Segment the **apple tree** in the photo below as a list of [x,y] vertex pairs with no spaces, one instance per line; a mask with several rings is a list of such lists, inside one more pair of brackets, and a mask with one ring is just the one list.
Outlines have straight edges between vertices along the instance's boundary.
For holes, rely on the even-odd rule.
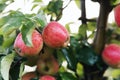
[[[86,0],[68,0],[68,4],[64,5],[65,0],[49,0],[47,5],[42,5],[45,0],[32,0],[31,10],[31,13],[24,13],[21,9],[5,11],[7,7],[15,2],[17,0],[0,0],[0,80],[109,80],[110,77],[113,80],[120,80],[120,69],[119,71],[120,65],[120,27],[120,0],[91,0],[91,2],[99,4],[100,11],[98,17],[89,19],[85,16],[90,13],[86,13],[87,9],[86,8]],[[81,21],[77,33],[72,33],[70,25],[76,22],[70,22],[64,25],[59,22],[63,15],[63,11],[69,6],[72,1],[76,2],[76,6],[81,10],[81,15],[78,16],[78,21]],[[114,10],[115,21],[112,23],[108,23],[109,14]],[[39,8],[36,13],[33,11],[37,8]],[[33,69],[32,71],[27,67],[31,67]],[[92,8],[90,14],[93,14]],[[90,34],[86,33],[90,31]],[[90,39],[93,42],[89,42]]]

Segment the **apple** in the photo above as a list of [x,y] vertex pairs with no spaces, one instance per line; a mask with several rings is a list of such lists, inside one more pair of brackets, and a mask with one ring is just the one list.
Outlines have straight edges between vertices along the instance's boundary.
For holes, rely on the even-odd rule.
[[25,61],[25,65],[30,66],[31,67],[36,66],[37,62],[39,58],[39,56],[31,56],[27,57],[27,60]]
[[40,54],[39,55],[39,59],[43,59],[41,60],[48,59],[51,55],[52,57],[55,49],[52,48],[45,45],[44,46]]
[[120,68],[120,46],[116,44],[110,44],[108,45],[104,48],[104,49],[102,53],[102,57],[105,63],[110,66],[114,68]]
[[14,44],[14,48],[15,50],[19,55],[24,57],[29,56],[34,56],[38,55],[41,50],[42,50],[43,44],[43,40],[41,34],[36,30],[35,29],[32,33],[32,40],[33,46],[30,47],[26,45],[22,39],[22,34],[20,33],[18,34],[15,40]]
[[37,76],[36,72],[28,72],[22,76],[21,80],[31,80],[33,78],[37,77]]
[[59,69],[59,65],[56,59],[55,60],[53,56],[50,56],[50,58],[42,60],[40,59],[38,62],[37,66],[37,70],[40,74],[44,74],[53,75],[57,73]]
[[44,43],[48,46],[53,48],[57,48],[66,47],[68,44],[70,40],[70,36],[67,30],[64,26],[59,23],[55,21],[53,21],[47,24],[47,25],[43,30],[42,35]]
[[116,24],[120,27],[120,5],[117,5],[114,9],[114,16]]
[[41,76],[39,80],[56,80],[53,76],[47,75],[43,75],[45,76]]
[[54,56],[50,51],[51,50],[47,48],[44,52],[45,53],[41,53],[40,56],[39,60],[38,61],[36,71],[37,69],[38,73],[43,74],[53,75],[57,73],[59,69],[59,64],[55,57]]

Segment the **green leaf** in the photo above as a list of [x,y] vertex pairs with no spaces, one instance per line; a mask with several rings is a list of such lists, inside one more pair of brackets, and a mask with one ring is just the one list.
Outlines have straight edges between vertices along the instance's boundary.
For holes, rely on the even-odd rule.
[[87,30],[90,31],[95,31],[96,27],[96,22],[88,22],[87,26],[88,24],[88,26]]
[[26,22],[25,21],[21,29],[22,37],[23,40],[27,46],[33,46],[32,41],[32,33],[35,27],[33,22],[29,19],[27,19]]
[[120,3],[120,0],[110,0],[111,5],[116,5]]
[[5,3],[1,3],[3,4],[0,4],[0,12],[1,12],[5,9],[7,5]]
[[[54,0],[50,1],[46,8],[46,10],[45,10],[48,15],[51,15],[51,20],[53,20],[53,17],[57,19],[58,20],[62,17],[62,13],[63,1],[61,0]],[[59,5],[58,6],[58,4],[59,4]]]
[[79,75],[81,77],[83,77],[84,73],[83,67],[82,64],[78,63],[77,66],[77,71],[76,69],[77,75]]
[[10,34],[6,36],[4,34],[3,37],[4,35],[4,40],[2,44],[3,47],[6,48],[11,46],[12,44],[13,46],[13,43],[16,37],[16,32],[15,31]]
[[9,80],[9,73],[10,67],[14,59],[15,55],[14,51],[12,54],[9,54],[2,59],[1,63],[1,67],[0,71],[1,69],[1,74],[4,80]]
[[14,31],[20,27],[21,27],[22,23],[22,21],[23,21],[25,17],[21,12],[17,11],[10,11],[10,14],[6,16],[1,18],[0,20],[1,22],[0,23],[0,27],[2,27],[1,30],[3,31],[4,35],[8,35],[12,33]]
[[[55,15],[59,15],[61,11],[63,5],[63,1],[61,0],[53,0],[51,1],[50,1],[47,7],[47,9],[51,14],[51,12],[57,14]],[[58,6],[58,4],[59,4],[59,5]]]
[[0,0],[0,3],[4,3],[8,1],[9,0]]
[[93,65],[97,62],[98,58],[98,57],[92,48],[88,46],[83,45],[82,47],[78,48],[77,49],[78,53],[76,55],[77,59],[81,62],[85,63],[85,64],[93,66],[91,65]]
[[62,72],[60,73],[59,73],[62,80],[77,80],[77,78],[71,73],[66,72]]
[[21,76],[22,77],[25,65],[25,63],[23,62],[20,67],[19,77],[20,79],[21,80]]
[[35,4],[33,5],[31,10],[32,10],[38,6],[40,5],[37,4]]
[[0,35],[0,45],[2,45],[4,40],[3,39],[3,35]]
[[86,37],[87,33],[86,34],[87,29],[87,25],[83,24],[79,27],[79,31],[77,32],[79,32],[78,34],[82,40],[83,39]]
[[108,76],[110,76],[114,78],[118,78],[120,75],[120,69],[115,69],[110,67],[105,71],[104,76],[110,77]]
[[43,12],[44,11],[41,11],[34,17],[36,21],[41,25],[39,26],[45,27],[47,25],[47,21],[45,16]]
[[78,8],[80,9],[80,5],[81,1],[79,0],[74,0]]
[[76,58],[75,57],[71,52],[69,49],[62,48],[64,49],[61,50],[68,63],[68,68],[69,68],[75,71],[76,70],[77,62]]
[[70,22],[66,24],[65,27],[68,31],[70,33],[71,33],[70,26],[70,24],[73,24],[73,22]]
[[42,0],[34,0],[34,2],[42,2]]

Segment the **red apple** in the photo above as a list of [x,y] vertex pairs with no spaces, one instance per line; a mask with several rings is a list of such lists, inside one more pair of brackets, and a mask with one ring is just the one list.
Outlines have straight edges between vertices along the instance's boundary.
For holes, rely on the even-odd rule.
[[54,48],[58,48],[65,47],[68,45],[70,38],[69,34],[67,30],[64,26],[57,22],[55,21],[51,21],[53,22],[48,23],[48,25],[44,28],[42,33],[43,39],[43,40],[47,46]]
[[43,52],[45,53],[41,53],[40,56],[40,57],[37,64],[37,70],[40,74],[44,74],[53,75],[57,73],[59,69],[59,64],[55,57],[54,57],[52,53],[50,53],[50,51],[47,47],[46,51]]
[[107,45],[104,49],[102,53],[102,57],[105,62],[105,63],[114,68],[120,68],[120,46],[116,44],[110,44],[108,45]]
[[114,15],[116,24],[120,27],[120,5],[117,5],[114,9]]
[[21,79],[22,80],[31,80],[33,78],[37,77],[36,72],[29,72],[25,74],[24,74]]
[[45,76],[41,76],[39,80],[56,80],[53,76],[47,75],[43,75]]
[[32,34],[32,40],[33,46],[31,47],[28,46],[23,42],[21,33],[18,34],[14,43],[14,47],[16,52],[21,56],[25,57],[26,56],[34,56],[38,55],[41,50],[43,46],[43,40],[41,34],[36,30],[34,30]]

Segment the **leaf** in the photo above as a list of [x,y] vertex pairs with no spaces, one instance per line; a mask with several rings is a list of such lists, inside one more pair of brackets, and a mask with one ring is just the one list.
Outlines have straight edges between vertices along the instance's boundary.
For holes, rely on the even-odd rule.
[[34,17],[37,22],[43,27],[47,25],[47,21],[45,16],[43,12],[44,11],[41,11]]
[[70,54],[70,51],[64,48],[61,50],[68,63],[68,68],[69,68],[75,71],[76,70],[77,62],[76,58],[75,57],[71,52]]
[[20,67],[19,77],[20,79],[21,80],[21,78],[23,74],[25,63],[23,62]]
[[76,55],[77,59],[81,62],[85,63],[85,64],[93,66],[91,65],[93,65],[97,62],[98,58],[98,57],[92,48],[88,46],[83,45],[83,46],[77,49],[78,53]]
[[118,78],[120,75],[120,69],[115,69],[110,67],[105,71],[104,76],[108,76],[106,77],[112,76],[114,78]]
[[79,32],[78,34],[82,40],[83,39],[85,38],[87,34],[86,35],[87,25],[83,24],[79,27],[79,31],[77,32]]
[[38,6],[40,5],[37,4],[35,4],[33,5],[31,10],[32,10]]
[[88,22],[87,26],[88,24],[88,26],[87,30],[90,31],[95,31],[96,27],[96,22]]
[[1,18],[0,21],[1,21],[0,26],[1,28],[2,26],[1,30],[3,31],[4,35],[8,35],[12,33],[14,31],[20,27],[21,27],[22,23],[22,21],[23,21],[25,17],[21,12],[17,11],[10,11],[10,14],[6,16]]
[[1,46],[4,40],[3,39],[3,35],[0,35],[0,44]]
[[80,9],[80,5],[81,1],[79,0],[74,0],[78,8]]
[[62,80],[76,80],[78,79],[74,76],[73,75],[72,73],[65,72],[61,72],[60,74],[59,72],[61,79]]
[[0,0],[0,3],[4,3],[8,1],[9,0]]
[[[59,15],[63,5],[63,1],[61,0],[52,0],[54,1],[50,1],[47,7],[47,9],[49,12],[50,14],[51,12],[57,14],[55,15]],[[58,6],[58,4],[59,4],[59,5]]]
[[27,46],[33,46],[32,41],[32,33],[35,27],[33,22],[29,19],[27,19],[25,23],[23,25],[21,29],[22,37],[22,38],[24,42]]
[[66,24],[65,27],[68,31],[70,33],[71,33],[70,26],[70,24],[73,24],[73,22],[70,22]]
[[42,0],[34,0],[34,2],[42,2]]
[[120,3],[120,0],[110,0],[111,5],[116,5]]
[[1,12],[5,9],[7,5],[4,3],[1,4],[0,2],[0,12]]
[[1,67],[0,71],[1,69],[1,74],[4,80],[9,80],[9,73],[10,67],[14,59],[15,55],[14,51],[12,54],[9,54],[2,59],[1,63]]
[[[58,20],[62,17],[62,13],[63,1],[61,0],[54,0],[50,1],[45,10],[48,15],[51,15],[51,20],[53,20],[53,17],[57,19]],[[59,4],[59,5],[58,6],[58,4]]]
[[11,46],[12,44],[13,46],[13,43],[16,37],[16,32],[14,31],[10,34],[6,36],[4,35],[3,34],[4,40],[2,44],[3,47],[6,48]]
[[84,74],[83,68],[82,64],[78,63],[77,66],[77,71],[76,69],[77,75],[79,75],[81,78]]

